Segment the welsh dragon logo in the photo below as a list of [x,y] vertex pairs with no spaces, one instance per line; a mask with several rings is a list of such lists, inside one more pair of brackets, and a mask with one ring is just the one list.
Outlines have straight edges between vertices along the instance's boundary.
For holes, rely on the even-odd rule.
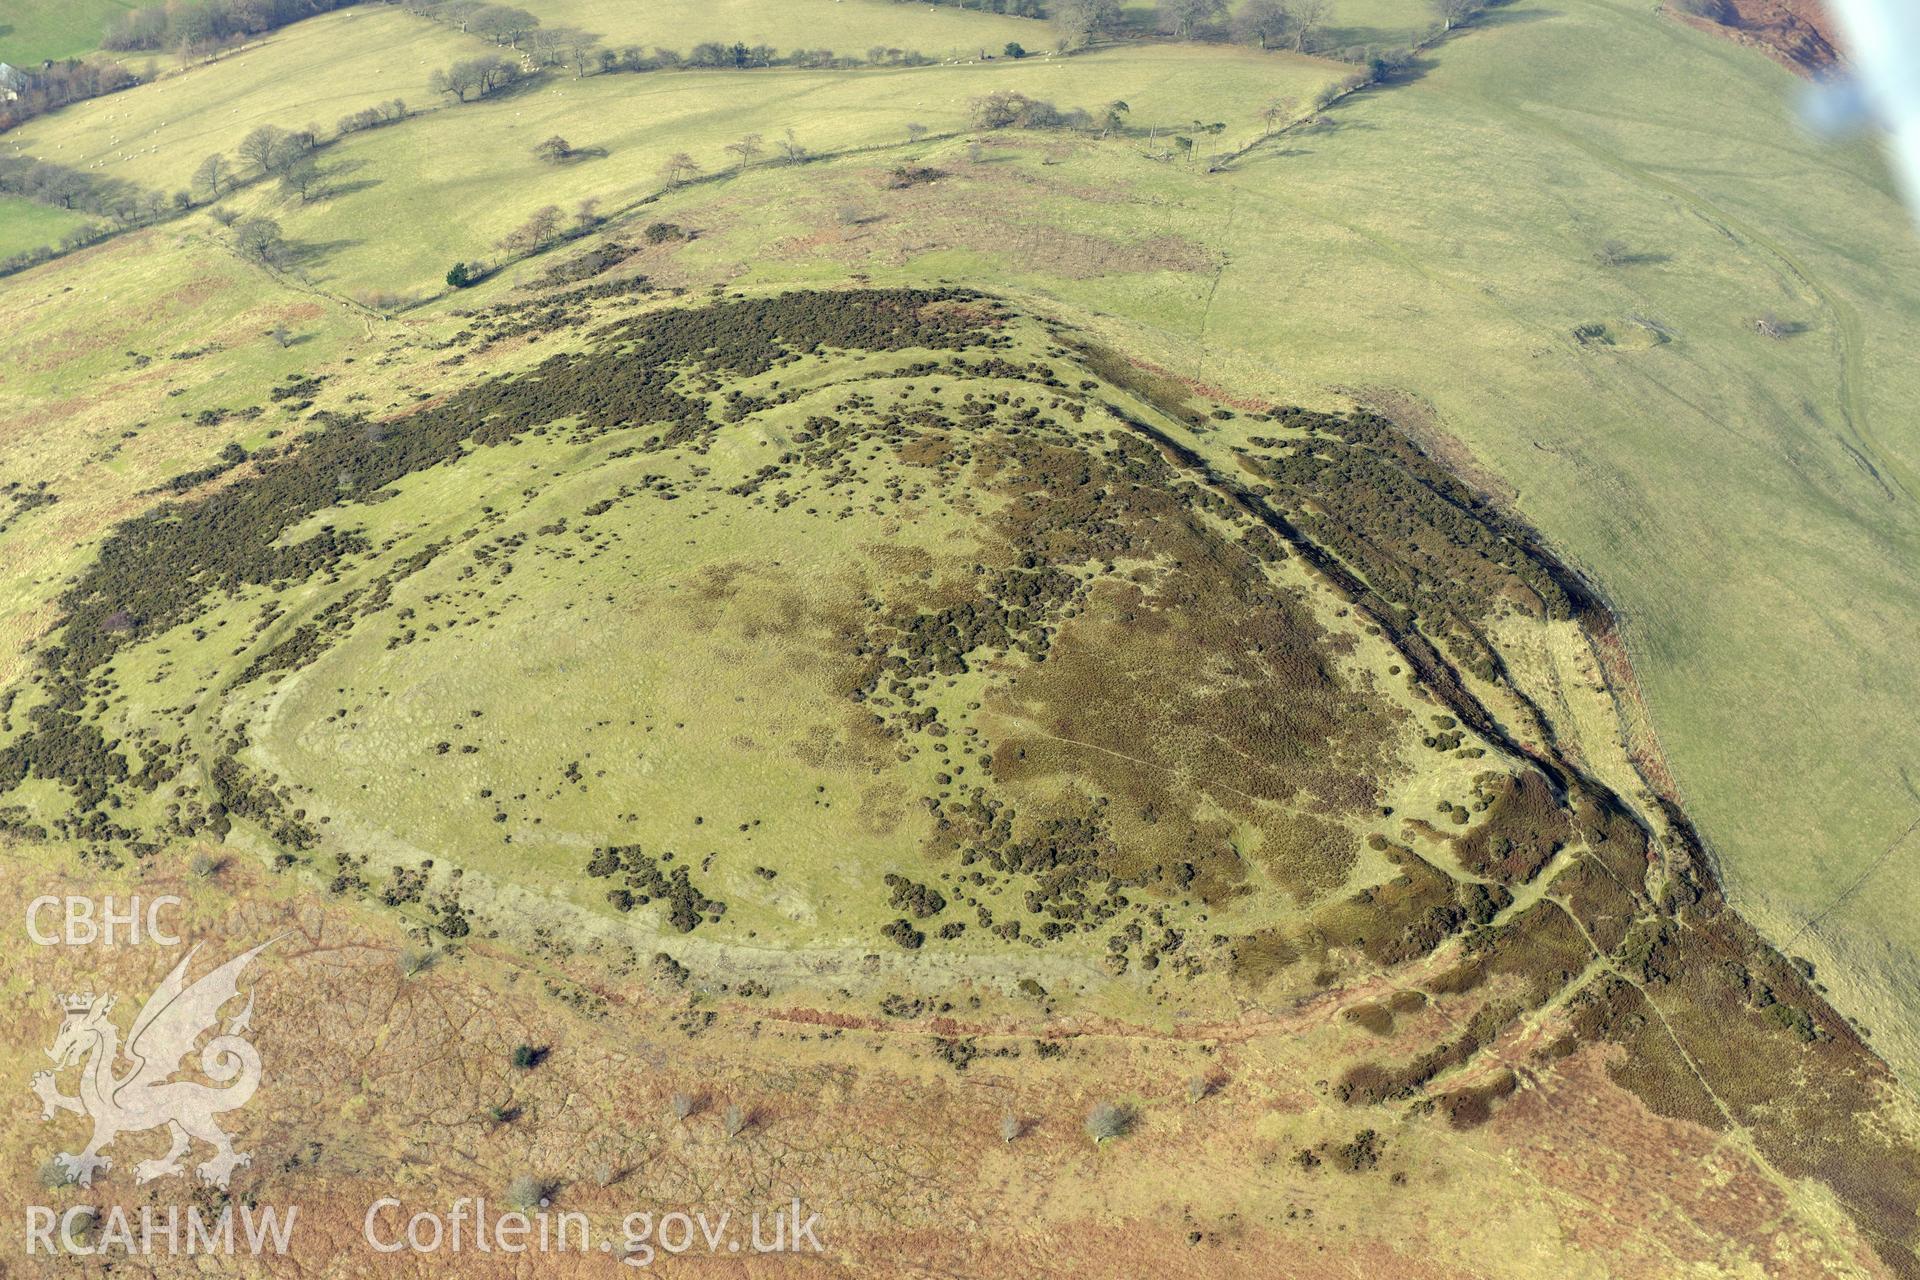
[[[239,996],[238,976],[272,940],[233,959],[189,985],[185,975],[198,946],[193,947],[150,996],[135,1019],[123,1050],[117,1028],[107,1017],[115,1002],[112,996],[64,995],[59,998],[66,1017],[48,1053],[56,1070],[35,1072],[31,1087],[43,1104],[43,1121],[64,1110],[93,1119],[93,1137],[78,1155],[62,1152],[55,1157],[59,1170],[80,1186],[90,1186],[96,1172],[112,1168],[112,1160],[100,1154],[118,1135],[166,1126],[172,1142],[162,1158],[139,1161],[134,1170],[137,1183],[184,1172],[180,1162],[195,1139],[213,1148],[212,1156],[195,1167],[200,1180],[225,1190],[235,1168],[250,1163],[250,1155],[236,1151],[213,1117],[245,1105],[261,1080],[261,1058],[248,1039],[253,995],[199,1051],[199,1070],[216,1085],[172,1079],[203,1034],[217,1026],[221,1008]],[[55,1074],[79,1063],[81,1070],[77,1098],[60,1094]]]

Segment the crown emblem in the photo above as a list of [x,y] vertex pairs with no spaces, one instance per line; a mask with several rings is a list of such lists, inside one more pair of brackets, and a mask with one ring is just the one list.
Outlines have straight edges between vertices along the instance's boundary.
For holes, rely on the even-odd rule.
[[84,1013],[90,1011],[98,998],[95,994],[88,993],[82,994],[63,994],[58,997],[61,1007],[68,1013]]

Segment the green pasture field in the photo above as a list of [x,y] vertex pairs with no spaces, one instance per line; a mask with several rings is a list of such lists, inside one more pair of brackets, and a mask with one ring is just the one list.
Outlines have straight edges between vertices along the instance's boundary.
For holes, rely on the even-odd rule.
[[1438,21],[1432,5],[1421,0],[1334,0],[1327,27],[1315,38],[1319,47],[1337,49],[1368,46],[1407,47],[1427,34]]
[[74,57],[97,48],[109,21],[118,14],[138,6],[126,0],[12,0],[0,14],[0,60],[22,68],[37,65],[41,60]]
[[317,125],[323,136],[331,135],[340,116],[398,97],[414,109],[438,105],[427,86],[432,72],[460,58],[486,53],[491,46],[456,30],[384,5],[337,10],[267,34],[253,47],[116,94],[75,104],[0,135],[0,149],[165,191],[184,188],[207,153],[231,150],[249,132],[264,123],[294,129]]
[[1052,48],[1056,34],[1047,22],[943,5],[906,4],[883,0],[700,0],[533,0],[522,7],[538,16],[544,26],[578,28],[598,35],[605,47],[664,47],[684,54],[702,42],[765,44],[782,51],[827,48],[842,56],[865,59],[871,47],[896,48],[936,58],[977,58],[983,53],[997,57],[1010,41],[1038,54]]
[[65,234],[87,224],[90,220],[86,215],[38,203],[16,196],[0,196],[0,259],[21,251],[56,242]]
[[[853,72],[670,72],[560,79],[354,137],[326,153],[321,167],[339,169],[343,192],[301,205],[269,187],[240,194],[235,204],[279,219],[291,239],[317,247],[311,275],[336,291],[435,291],[454,260],[498,258],[495,242],[545,204],[570,216],[581,199],[597,198],[604,214],[663,190],[667,157],[684,150],[712,177],[739,165],[725,147],[751,132],[763,137],[756,168],[772,165],[786,129],[811,153],[890,146],[867,163],[889,165],[912,159],[905,126],[917,122],[940,134],[965,128],[970,98],[1004,88],[1091,110],[1123,97],[1137,129],[1191,130],[1193,120],[1226,124],[1219,146],[1252,138],[1263,128],[1250,105],[1275,95],[1305,96],[1335,78],[1336,68],[1312,59],[1182,46],[1148,46],[1052,61]],[[535,157],[534,145],[557,133],[584,154],[558,166]],[[806,165],[761,181],[803,193],[813,189],[820,166]]]
[[[1424,34],[1439,21],[1427,0],[1335,0],[1328,6],[1324,24],[1315,30],[1308,45],[1309,49],[1336,50],[1359,46],[1405,47]],[[1148,0],[1125,0],[1121,6],[1129,29],[1139,33],[1150,33],[1163,29],[1164,18],[1159,5]],[[1243,7],[1243,0],[1230,0],[1227,18],[1230,30],[1231,17]]]

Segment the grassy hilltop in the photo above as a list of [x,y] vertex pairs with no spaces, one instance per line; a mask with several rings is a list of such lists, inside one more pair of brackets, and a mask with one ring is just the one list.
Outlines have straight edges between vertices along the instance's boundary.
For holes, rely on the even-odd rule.
[[[1581,676],[1562,696],[1605,698],[1577,588],[1521,527],[1485,506],[1384,417],[1215,402],[1060,323],[967,290],[737,291],[677,300],[626,274],[456,315],[460,329],[426,345],[393,337],[329,371],[297,366],[227,416],[253,424],[219,462],[160,487],[172,497],[117,526],[60,592],[61,622],[0,720],[0,772],[13,836],[108,875],[220,848],[321,894],[395,911],[432,948],[525,951],[611,983],[661,981],[756,1007],[776,993],[844,1019],[1028,1000],[1042,1017],[1099,1018],[1161,1036],[1253,1007],[1338,1010],[1313,1063],[1332,1114],[1441,1134],[1524,1120],[1521,1081],[1575,1057],[1632,1064],[1605,1074],[1627,1105],[1703,1136],[1738,1127],[1776,1176],[1810,1179],[1897,1259],[1908,1239],[1876,1196],[1920,1185],[1920,1164],[1885,1069],[1800,972],[1721,907],[1689,838],[1637,783],[1619,742],[1536,705],[1504,655],[1543,648]],[[958,1072],[991,1047],[939,1023],[926,1051]],[[1846,1250],[1847,1231],[1806,1226],[1800,1248]],[[1377,1135],[1338,1159],[1375,1168]]]
[[[0,196],[0,257],[95,226],[101,241],[0,279],[0,767],[1,897],[50,874],[177,886],[225,928],[311,910],[403,969],[395,1001],[499,1002],[559,1047],[551,1074],[390,1060],[368,1077],[369,1142],[440,1189],[506,1178],[618,1132],[690,1186],[774,1186],[796,1159],[872,1233],[938,1231],[895,1182],[920,1178],[988,1215],[1056,1187],[1031,1235],[986,1260],[1119,1270],[1107,1234],[1154,1221],[1221,1275],[1286,1257],[1314,1276],[1371,1251],[1389,1274],[1917,1274],[1914,986],[1920,936],[1896,889],[1917,853],[1920,681],[1897,638],[1920,628],[1920,452],[1905,424],[1920,337],[1920,250],[1872,147],[1802,137],[1784,67],[1640,5],[1517,0],[1438,40],[1421,5],[1337,2],[1315,53],[1137,36],[1057,55],[1048,24],[942,4],[553,1],[527,7],[618,51],[723,42],[926,54],[887,65],[623,70],[561,64],[472,102],[432,91],[432,72],[509,50],[394,5],[348,8],[0,134],[0,149],[160,196],[128,221]],[[654,1083],[590,1084],[605,1057],[633,1051],[850,1112],[927,1170],[874,1169],[783,1112],[745,1137],[650,1127]],[[314,130],[304,190],[237,157],[258,126]],[[1135,1135],[1084,1151],[1079,1116],[1102,1099],[1131,1106]],[[1432,43],[1363,88],[1342,49]],[[480,1166],[401,1135],[424,1108]],[[323,1214],[362,1177],[341,1163],[304,1185]],[[338,999],[315,1007],[313,1034],[379,1024]],[[1683,1190],[1713,1183],[1765,1208],[1766,1227]],[[278,1031],[312,1072],[364,1070]],[[1024,127],[982,120],[992,94],[1033,109]],[[399,98],[407,111],[347,133],[335,121]],[[980,1264],[948,1240],[924,1245],[930,1269]],[[211,151],[234,162],[217,194],[194,179]],[[503,1059],[485,1014],[458,1033]],[[300,1173],[263,1158],[256,1192]]]

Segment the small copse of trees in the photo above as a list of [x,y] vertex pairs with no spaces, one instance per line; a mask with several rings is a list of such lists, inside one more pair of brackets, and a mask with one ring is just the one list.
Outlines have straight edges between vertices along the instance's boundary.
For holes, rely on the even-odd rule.
[[1015,90],[998,90],[968,99],[969,119],[975,128],[994,130],[1010,128],[1031,129],[1085,127],[1090,118],[1086,112],[1077,110],[1063,112],[1051,102],[1033,98]]
[[435,71],[430,78],[429,85],[434,92],[448,95],[463,103],[486,97],[522,79],[525,74],[520,63],[499,55],[484,55],[457,61],[447,68]]
[[262,125],[248,133],[235,148],[236,155],[262,175],[283,173],[312,152],[317,144],[316,136],[310,130],[288,130],[272,125]]
[[368,107],[341,117],[336,125],[336,132],[340,137],[389,124],[405,119],[407,112],[404,100],[396,98],[373,107]]

